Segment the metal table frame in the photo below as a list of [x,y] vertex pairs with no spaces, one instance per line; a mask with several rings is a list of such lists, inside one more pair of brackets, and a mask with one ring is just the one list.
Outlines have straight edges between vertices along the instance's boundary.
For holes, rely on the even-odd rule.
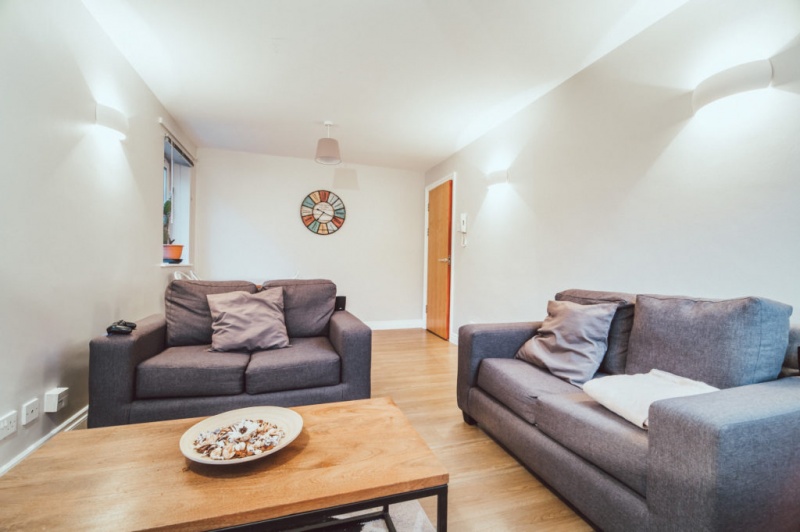
[[[448,485],[444,485],[376,498],[365,501],[347,504],[285,516],[257,522],[218,529],[224,531],[248,531],[271,532],[288,531],[299,532],[322,529],[351,522],[368,520],[380,517],[385,520],[390,532],[396,532],[394,525],[389,515],[389,505],[402,502],[433,496],[437,496],[437,532],[447,532],[447,503]],[[379,507],[383,509],[373,513],[354,516],[342,519],[328,520],[330,518],[344,514]]]

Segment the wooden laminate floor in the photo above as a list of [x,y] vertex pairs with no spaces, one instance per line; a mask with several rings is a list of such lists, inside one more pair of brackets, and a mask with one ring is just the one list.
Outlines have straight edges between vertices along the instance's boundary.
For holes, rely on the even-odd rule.
[[[391,396],[450,473],[448,517],[449,529],[455,531],[581,531],[592,530],[587,524],[478,427],[465,425],[456,403],[457,347],[421,329],[373,331],[372,397]],[[435,501],[431,499],[421,501],[431,520],[435,523]]]

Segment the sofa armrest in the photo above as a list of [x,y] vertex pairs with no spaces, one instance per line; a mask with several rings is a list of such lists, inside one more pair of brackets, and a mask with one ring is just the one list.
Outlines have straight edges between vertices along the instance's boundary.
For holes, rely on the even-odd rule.
[[649,448],[647,490],[648,505],[661,530],[796,530],[800,517],[800,379],[795,377],[723,390],[707,394],[654,402],[649,411]]
[[469,388],[475,385],[478,369],[481,361],[485,358],[512,358],[523,344],[534,335],[541,325],[541,322],[522,322],[518,323],[486,324],[476,324],[464,325],[459,328],[458,343],[457,392],[457,402],[460,409],[466,412]]
[[131,403],[135,397],[135,381],[136,367],[143,361],[162,352],[166,347],[166,321],[164,315],[153,315],[139,321],[135,330],[130,335],[110,335],[97,337],[90,341],[88,427],[92,428],[113,425],[128,424]]
[[346,399],[369,398],[371,393],[371,342],[372,332],[370,328],[359,319],[347,311],[334,311],[330,321],[329,339],[333,347],[340,356],[342,365],[341,372],[342,383],[347,385],[348,389]]

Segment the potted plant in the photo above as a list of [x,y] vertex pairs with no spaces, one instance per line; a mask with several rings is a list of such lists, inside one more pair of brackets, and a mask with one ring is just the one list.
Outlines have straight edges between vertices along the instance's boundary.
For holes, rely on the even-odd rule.
[[181,257],[183,249],[183,245],[175,244],[170,234],[170,223],[172,211],[172,203],[171,198],[165,201],[163,207],[163,262],[176,264],[181,262]]

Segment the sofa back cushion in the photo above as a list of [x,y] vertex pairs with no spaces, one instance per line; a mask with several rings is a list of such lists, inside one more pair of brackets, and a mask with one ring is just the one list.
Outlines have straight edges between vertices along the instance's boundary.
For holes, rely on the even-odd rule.
[[784,361],[784,369],[790,372],[790,374],[797,374],[797,370],[800,369],[800,324],[795,323],[795,324],[790,325],[789,340]]
[[634,317],[634,305],[636,298],[635,294],[574,289],[570,289],[555,294],[556,301],[568,301],[584,305],[589,305],[607,303],[617,303],[618,307],[609,330],[607,351],[599,369],[600,372],[608,374],[624,374],[628,353],[629,339]]
[[167,343],[168,347],[190,345],[202,345],[211,344],[212,332],[212,318],[206,295],[239,291],[244,291],[252,294],[257,291],[256,285],[246,281],[211,281],[189,280],[173,280],[167,287],[165,295],[165,311],[167,326]]
[[719,388],[727,388],[772,380],[776,378],[780,372],[788,342],[789,320],[792,310],[791,306],[764,298],[750,297],[727,300],[710,300],[691,298],[648,295],[638,295],[636,302],[636,310],[630,340],[626,374],[646,373],[653,369],[658,369],[703,382]]
[[290,279],[292,280],[276,280],[266,281],[263,285],[264,290],[273,287],[282,287],[284,295],[284,311],[286,327],[289,337],[302,337],[327,336],[330,319],[334,311],[336,294],[336,285],[329,280],[316,279],[312,280]]

